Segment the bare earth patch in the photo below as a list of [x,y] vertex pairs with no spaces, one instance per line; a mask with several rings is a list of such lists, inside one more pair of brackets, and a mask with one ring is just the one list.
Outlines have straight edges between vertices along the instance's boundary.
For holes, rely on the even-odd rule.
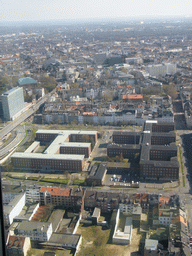
[[102,230],[102,228],[98,226],[94,226],[86,227],[80,226],[77,231],[77,234],[81,234],[83,238],[82,245],[80,250],[77,255],[78,256],[102,256],[118,255],[123,256],[136,256],[140,255],[138,252],[139,248],[140,236],[141,235],[137,233],[137,229],[133,229],[131,245],[121,245],[109,244],[108,242],[109,240],[110,230]]

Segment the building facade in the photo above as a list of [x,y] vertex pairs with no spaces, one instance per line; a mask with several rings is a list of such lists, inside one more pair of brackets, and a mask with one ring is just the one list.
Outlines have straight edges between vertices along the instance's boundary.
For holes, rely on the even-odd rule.
[[42,241],[49,241],[53,231],[52,230],[52,223],[47,222],[29,221],[22,221],[22,222],[18,224],[18,226],[14,229],[15,235],[20,235],[26,237],[30,237],[31,240]]
[[140,161],[139,163],[140,169],[140,178],[143,180],[149,179],[154,180],[178,180],[179,176],[179,164],[177,158],[176,135],[174,131],[174,123],[162,123],[155,120],[149,121],[149,120],[145,122],[142,133],[138,133],[123,131],[115,131],[113,135],[113,143],[108,144],[107,150],[107,154],[109,157],[113,157],[122,155],[122,157],[131,159],[135,157],[137,153],[140,157]]
[[15,195],[15,197],[6,205],[4,205],[4,217],[5,225],[11,225],[13,221],[14,218],[19,215],[25,205],[26,200],[26,196],[25,193],[23,194]]
[[51,187],[41,187],[40,192],[40,205],[45,205],[50,203],[56,206],[61,206],[67,209],[70,208],[76,209],[80,209],[81,206],[83,202],[82,203],[82,199],[84,195],[84,190],[80,188],[75,188],[71,189],[67,188],[64,189]]
[[[24,169],[22,168],[30,169],[34,169],[39,170],[45,172],[67,171],[72,172],[80,172],[84,169],[85,159],[89,157],[91,153],[91,148],[97,141],[97,131],[79,131],[57,130],[38,130],[36,133],[36,140],[26,151],[22,153],[17,152],[12,155],[11,160],[15,168]],[[35,153],[41,144],[46,144],[50,141],[50,144],[43,153]]]
[[9,238],[7,244],[7,256],[27,256],[27,253],[30,248],[31,248],[31,244],[30,239],[29,237],[15,236],[9,236]]
[[2,94],[1,97],[2,104],[3,110],[4,119],[7,121],[14,120],[18,113],[25,107],[24,103],[24,99],[23,88],[17,87],[14,88]]

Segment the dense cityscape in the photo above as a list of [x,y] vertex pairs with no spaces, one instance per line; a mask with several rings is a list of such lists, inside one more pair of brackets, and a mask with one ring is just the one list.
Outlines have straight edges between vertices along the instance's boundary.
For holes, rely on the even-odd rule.
[[21,24],[17,26],[0,26],[0,147],[2,214],[1,231],[1,248],[5,245],[6,255],[35,256],[77,256],[140,255],[189,256],[192,252],[192,187],[192,32],[191,18],[156,19],[66,24],[62,22],[47,25],[35,23],[27,26]]

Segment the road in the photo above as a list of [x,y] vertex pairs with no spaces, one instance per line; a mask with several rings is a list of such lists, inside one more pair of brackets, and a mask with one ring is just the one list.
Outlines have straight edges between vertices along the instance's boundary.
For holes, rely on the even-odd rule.
[[24,112],[18,117],[14,120],[9,122],[8,123],[0,132],[0,139],[1,141],[4,137],[6,135],[14,129],[19,125],[25,120],[36,112],[39,108],[51,95],[51,94],[55,92],[53,90],[52,92],[46,95],[42,98],[36,103],[31,107]]
[[24,127],[19,125],[16,129],[16,136],[9,144],[4,147],[0,149],[0,158],[1,158],[9,152],[21,142],[25,136],[25,129]]
[[[182,174],[180,174],[180,185],[174,185],[166,186],[162,184],[147,184],[141,183],[140,188],[138,189],[115,189],[115,192],[139,193],[160,194],[165,196],[169,196],[174,194],[178,194],[180,195],[182,207],[185,207],[188,217],[189,227],[192,232],[192,168],[191,170],[192,162],[192,145],[191,147],[191,151],[187,152],[192,144],[191,138],[188,139],[186,136],[192,136],[191,131],[187,130],[184,119],[184,114],[182,110],[181,100],[174,101],[174,113],[177,137],[177,145],[180,145],[182,150],[184,169],[184,174],[186,182],[185,186],[183,186],[182,181]],[[99,161],[102,156],[106,156],[107,143],[112,142],[111,136],[114,130],[107,126],[105,132],[103,136],[98,142],[94,150],[91,155],[90,160],[93,160],[92,165],[95,161]],[[47,94],[42,100],[38,102],[31,108],[15,120],[11,122],[4,128],[0,132],[0,138],[2,138],[16,127],[22,122],[33,114],[39,109],[40,105],[44,103],[48,98],[51,94]],[[21,137],[24,133],[22,127],[18,128],[18,141],[22,139]],[[13,144],[9,145],[4,148],[2,153],[0,150],[0,156],[11,148]],[[107,186],[102,188],[103,190],[112,191],[114,190]],[[137,130],[133,127],[127,130],[135,131]],[[122,126],[118,128],[122,130]],[[31,184],[35,184],[32,181]],[[10,181],[5,181],[8,183]]]

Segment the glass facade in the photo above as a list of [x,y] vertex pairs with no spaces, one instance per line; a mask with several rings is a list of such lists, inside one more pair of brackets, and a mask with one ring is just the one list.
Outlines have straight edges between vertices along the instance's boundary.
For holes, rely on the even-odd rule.
[[23,88],[21,87],[16,87],[8,91],[1,95],[1,96],[3,111],[4,118],[6,121],[13,120],[15,115],[25,107],[24,103],[24,99]]

